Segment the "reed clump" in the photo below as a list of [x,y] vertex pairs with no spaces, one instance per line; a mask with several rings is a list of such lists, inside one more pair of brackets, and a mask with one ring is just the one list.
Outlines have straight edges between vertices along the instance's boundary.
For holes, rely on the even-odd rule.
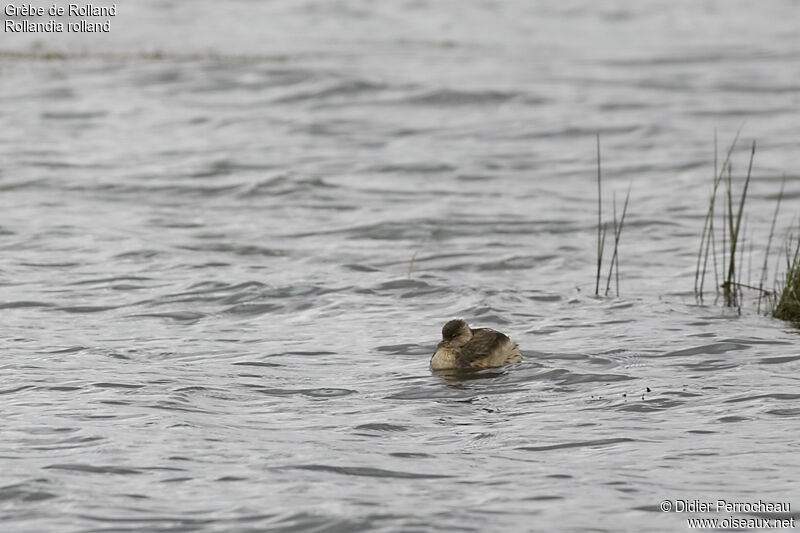
[[[758,313],[760,313],[763,301],[765,312],[776,318],[800,325],[800,236],[796,239],[789,238],[785,247],[785,272],[780,283],[776,271],[772,289],[766,288],[769,257],[779,211],[784,192],[785,177],[781,184],[766,245],[762,270],[756,286],[743,282],[742,272],[744,245],[743,215],[752,174],[756,143],[752,142],[747,170],[739,198],[734,202],[732,154],[739,138],[738,131],[720,167],[718,166],[715,134],[714,178],[697,257],[694,290],[697,302],[703,304],[705,280],[708,274],[710,257],[713,267],[716,297],[727,307],[737,308],[740,313],[745,290],[758,292]],[[721,247],[721,259],[718,260],[718,247]]]
[[[713,257],[715,284],[717,297],[722,296],[725,306],[741,309],[742,289],[746,287],[741,281],[741,273],[742,253],[744,249],[744,234],[742,230],[742,221],[756,148],[755,141],[752,145],[747,173],[738,203],[738,208],[734,211],[733,188],[733,168],[731,157],[739,137],[738,131],[721,166],[718,170],[715,135],[714,181],[708,209],[705,216],[700,248],[698,252],[694,290],[698,303],[703,303],[705,277],[707,272],[709,254]],[[723,210],[721,223],[722,229],[722,277],[718,272],[715,230],[714,223],[718,207],[717,198],[722,182],[726,187],[722,198]],[[740,253],[739,267],[737,270],[737,248]]]

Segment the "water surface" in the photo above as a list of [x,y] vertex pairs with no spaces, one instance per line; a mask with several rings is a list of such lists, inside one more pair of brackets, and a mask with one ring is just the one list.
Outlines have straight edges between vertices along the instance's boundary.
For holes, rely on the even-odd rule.
[[[743,278],[757,280],[781,177],[788,177],[776,248],[797,212],[800,103],[795,1],[739,2],[470,2],[238,2],[120,3],[111,35],[4,35],[0,47],[0,399],[0,520],[7,531],[685,531],[687,515],[658,509],[663,499],[791,502],[799,507],[797,427],[799,412],[797,330],[759,314],[751,294],[740,313],[715,306],[711,278],[704,306],[692,294],[696,253],[713,171],[715,129],[721,152],[742,127],[740,149],[734,152],[735,186],[740,186],[751,140],[759,141],[746,214]],[[455,316],[509,333],[527,357],[519,366],[453,379],[431,373],[427,364],[445,321]],[[594,298],[596,230],[595,135],[602,142],[605,216],[632,191],[620,250],[620,297]]]

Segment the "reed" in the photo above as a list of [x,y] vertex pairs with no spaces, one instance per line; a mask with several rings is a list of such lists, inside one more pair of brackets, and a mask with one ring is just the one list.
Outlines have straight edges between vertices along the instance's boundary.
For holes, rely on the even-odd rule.
[[419,250],[415,250],[409,262],[407,273],[407,278],[410,279],[412,274],[414,265],[415,263],[415,259]]
[[784,192],[785,186],[786,176],[784,175],[781,182],[781,186],[776,203],[776,205],[771,224],[769,236],[767,242],[763,265],[760,277],[759,278],[759,295],[757,307],[757,312],[761,312],[761,305],[762,299],[765,295],[764,286],[766,282],[769,255],[774,234],[779,211]]
[[748,170],[739,204],[738,210],[734,222],[732,199],[731,167],[729,164],[728,185],[727,189],[728,209],[728,218],[730,245],[730,252],[727,276],[722,286],[725,305],[732,307],[740,307],[741,281],[736,271],[736,251],[739,244],[742,218],[752,171],[752,166],[755,153],[756,144],[753,140],[748,168]]
[[599,288],[602,264],[602,260],[606,229],[602,222],[602,201],[601,178],[600,135],[598,131],[596,138],[597,179],[598,202],[597,249],[597,267],[595,291],[595,295],[599,297]]
[[[595,295],[599,297],[601,275],[603,264],[603,259],[608,222],[603,222],[602,211],[602,180],[601,165],[600,136],[598,132],[596,139],[598,211],[597,234],[597,264],[595,290]],[[615,195],[613,199],[613,226],[614,246],[607,276],[607,282],[604,295],[609,295],[612,276],[616,273],[616,296],[619,296],[619,245],[630,197],[631,187],[629,185],[620,219],[617,219],[616,202]]]
[[[719,186],[727,171],[728,175],[728,185],[730,185],[731,161],[731,156],[740,136],[741,128],[737,132],[727,151],[726,156],[718,173],[717,133],[714,137],[714,175],[712,192],[709,201],[709,205],[705,217],[700,246],[698,253],[694,285],[695,296],[699,303],[703,304],[704,284],[707,269],[709,252],[713,256],[715,280],[715,289],[719,295],[720,284],[717,269],[716,246],[714,234],[714,217]],[[726,251],[726,243],[725,212],[723,212],[723,237],[722,241],[723,251],[722,262],[725,263]]]
[[626,197],[618,226],[617,224],[616,207],[616,201],[614,196],[613,203],[613,216],[614,238],[614,248],[609,268],[606,287],[604,295],[608,296],[612,276],[612,272],[616,272],[616,296],[619,297],[619,258],[618,251],[620,238],[624,224],[630,197],[631,186],[629,186],[626,195]]
[[[701,236],[701,241],[697,256],[694,290],[697,302],[703,304],[704,283],[707,272],[709,254],[713,257],[716,290],[722,289],[723,305],[741,310],[742,287],[760,289],[742,283],[744,255],[744,232],[742,228],[743,215],[752,174],[753,163],[757,144],[752,142],[747,172],[737,209],[734,209],[733,188],[733,167],[731,156],[739,138],[738,131],[727,152],[721,167],[717,173],[717,151],[715,134],[715,172],[712,190]],[[722,228],[722,264],[723,268],[722,283],[718,284],[720,277],[717,272],[716,247],[714,235],[714,221],[720,184],[724,182],[725,188],[723,199]],[[737,268],[737,250],[739,263]]]

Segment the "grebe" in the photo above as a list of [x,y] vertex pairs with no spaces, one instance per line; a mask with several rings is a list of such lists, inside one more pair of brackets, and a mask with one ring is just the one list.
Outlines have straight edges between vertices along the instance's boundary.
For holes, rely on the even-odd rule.
[[447,322],[442,329],[442,341],[438,344],[430,363],[432,370],[459,369],[475,369],[499,367],[509,364],[521,362],[522,356],[517,344],[512,342],[505,334],[488,328],[472,329],[463,319],[455,319]]

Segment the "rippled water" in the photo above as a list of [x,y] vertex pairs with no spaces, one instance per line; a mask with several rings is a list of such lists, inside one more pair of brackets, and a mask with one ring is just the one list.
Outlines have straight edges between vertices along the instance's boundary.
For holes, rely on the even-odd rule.
[[[722,150],[742,127],[742,149],[734,153],[734,175],[742,176],[751,139],[758,141],[747,216],[744,278],[757,279],[780,180],[787,176],[779,239],[797,214],[800,99],[796,2],[585,2],[247,2],[122,2],[111,35],[4,35],[0,44],[0,400],[0,522],[4,531],[685,531],[687,514],[660,512],[663,499],[791,502],[792,513],[736,516],[800,517],[798,423],[800,416],[798,331],[758,314],[749,299],[741,315],[693,299],[694,262],[713,171],[714,130]],[[523,364],[455,379],[432,374],[427,365],[444,321],[455,316],[509,333],[526,355]],[[595,135],[602,140],[606,216],[631,184],[631,202],[620,248],[620,297],[594,298],[596,228]]]

